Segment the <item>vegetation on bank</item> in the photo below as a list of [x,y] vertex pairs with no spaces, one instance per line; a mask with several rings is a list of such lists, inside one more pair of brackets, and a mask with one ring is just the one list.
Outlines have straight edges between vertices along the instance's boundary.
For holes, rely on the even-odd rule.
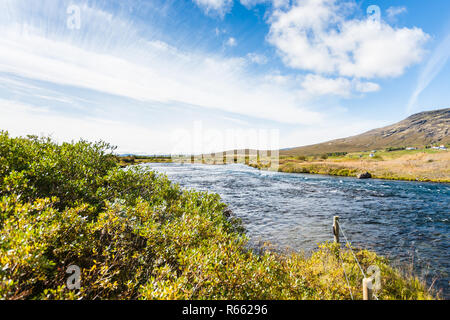
[[130,165],[134,165],[146,163],[168,163],[172,162],[172,158],[169,156],[145,156],[130,155],[126,156],[116,156],[116,158],[118,162],[120,167],[125,167]]
[[[137,166],[121,169],[110,144],[81,142],[57,144],[45,137],[12,138],[6,132],[0,132],[0,299],[350,299],[350,294],[338,256],[339,245],[324,243],[309,257],[295,253],[279,253],[269,250],[250,250],[241,224],[230,213],[217,195],[180,189],[164,176]],[[379,299],[429,299],[433,298],[421,281],[390,267],[386,259],[366,250],[355,252],[364,269],[376,264],[381,270],[381,289],[378,293]],[[355,300],[361,298],[361,274],[350,252],[342,247],[340,251]],[[72,264],[81,268],[81,288],[76,290],[66,288],[67,268]]]
[[119,158],[122,167],[145,162],[168,162],[185,163],[208,164],[217,165],[235,163],[245,164],[260,170],[272,170],[276,167],[279,172],[317,174],[351,177],[355,177],[368,172],[372,178],[393,180],[450,183],[450,151],[435,149],[428,146],[421,149],[410,149],[403,147],[389,147],[382,150],[377,150],[357,152],[334,152],[315,155],[301,155],[293,156],[280,154],[277,165],[273,166],[273,157],[265,152],[254,150],[251,156],[243,150],[238,150],[226,156],[221,153],[192,156],[186,156],[159,158],[154,157],[143,160],[128,159],[123,157]]
[[355,177],[359,174],[365,172],[370,172],[373,178],[395,180],[416,181],[439,182],[450,183],[450,151],[429,149],[430,148],[411,150],[406,150],[403,148],[392,150],[390,149],[364,152],[360,152],[336,154],[328,154],[312,156],[281,156],[279,163],[279,171],[291,173],[307,173]]

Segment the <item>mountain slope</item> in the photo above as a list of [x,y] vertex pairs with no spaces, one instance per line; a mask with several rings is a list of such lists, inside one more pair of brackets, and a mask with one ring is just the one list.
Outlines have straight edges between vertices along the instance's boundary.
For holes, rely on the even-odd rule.
[[389,147],[422,147],[432,144],[450,144],[450,108],[438,110],[423,112],[412,115],[404,120],[392,125],[372,130],[362,134],[346,138],[334,140],[318,144],[288,149],[279,151],[281,155],[308,155],[338,152],[348,152],[365,151],[375,149],[383,149]]

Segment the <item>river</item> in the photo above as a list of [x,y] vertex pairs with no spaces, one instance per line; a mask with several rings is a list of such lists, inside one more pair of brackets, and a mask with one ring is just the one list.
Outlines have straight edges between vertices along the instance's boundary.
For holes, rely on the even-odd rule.
[[309,252],[317,247],[317,243],[333,239],[332,230],[332,220],[335,215],[340,215],[340,224],[354,247],[370,249],[391,259],[393,264],[406,268],[413,266],[414,272],[429,283],[435,281],[434,287],[441,290],[445,298],[450,298],[449,290],[450,254],[450,184],[442,184],[394,181],[372,179],[368,180],[317,175],[295,174],[261,171],[241,164],[217,165],[158,163],[144,164],[156,171],[166,174],[174,182],[178,183],[181,187],[217,193],[236,215],[241,218],[249,236],[251,245],[258,245],[263,242],[269,242],[279,248],[289,248],[299,251]]

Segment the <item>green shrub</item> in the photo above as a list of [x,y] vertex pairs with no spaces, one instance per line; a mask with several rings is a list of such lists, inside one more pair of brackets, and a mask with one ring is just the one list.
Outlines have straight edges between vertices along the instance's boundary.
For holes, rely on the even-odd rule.
[[120,157],[120,160],[128,164],[134,164],[136,159],[138,159],[134,156],[127,156],[123,157]]
[[407,148],[405,147],[389,147],[385,149],[386,152],[399,151],[404,150]]
[[[36,138],[10,138],[6,132],[1,132],[0,140],[0,299],[350,299],[341,265],[336,256],[338,244],[323,244],[309,258],[293,253],[276,253],[266,249],[257,254],[248,248],[247,240],[239,221],[231,216],[217,194],[182,190],[163,176],[139,167],[120,169],[109,144],[81,142],[59,145],[48,139]],[[386,260],[369,251],[358,251],[357,255],[364,269],[375,263],[381,270],[384,283],[378,297],[386,299],[427,299],[431,297],[417,279],[404,277],[397,271],[389,267]],[[342,248],[341,253],[355,298],[361,298],[361,276],[350,252]],[[67,268],[72,265],[80,266],[81,273],[81,289],[69,290],[66,286]]]
[[10,138],[6,132],[0,132],[0,177],[4,178],[0,189],[0,196],[16,191],[23,201],[56,196],[59,200],[58,207],[62,209],[68,206],[72,206],[79,202],[86,202],[92,204],[98,204],[103,201],[97,197],[96,192],[103,182],[102,178],[112,169],[117,167],[117,161],[111,153],[114,149],[111,145],[102,142],[94,143],[83,141],[75,143],[64,143],[58,146],[48,138],[40,138],[33,136],[26,138]]
[[333,153],[328,153],[326,154],[330,157],[340,157],[344,156],[348,154],[348,152],[331,152]]

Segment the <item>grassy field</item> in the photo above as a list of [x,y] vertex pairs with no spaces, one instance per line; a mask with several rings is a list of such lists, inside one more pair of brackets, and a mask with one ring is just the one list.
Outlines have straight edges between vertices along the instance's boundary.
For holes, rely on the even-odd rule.
[[[373,178],[415,181],[450,182],[450,152],[445,150],[425,149],[417,150],[378,151],[374,152],[359,152],[337,155],[333,155],[311,156],[307,157],[301,156],[280,156],[280,162],[279,171],[283,172],[298,173],[311,173],[344,176],[351,176],[355,177],[360,173],[369,172]],[[374,157],[369,157],[371,153]]]
[[[56,144],[49,139],[35,137],[13,138],[0,130],[0,299],[186,299],[350,299],[350,289],[355,299],[362,299],[362,275],[349,249],[333,243],[324,243],[308,256],[293,252],[274,252],[269,246],[255,250],[249,248],[245,230],[217,195],[191,190],[183,190],[164,176],[140,166],[133,166],[126,170],[121,169],[112,146],[104,142],[94,143],[85,142]],[[381,289],[376,293],[380,299],[432,299],[436,297],[420,279],[390,266],[387,259],[367,250],[354,250],[364,270],[373,265],[380,269]],[[66,286],[68,266],[80,267],[80,289],[71,290]],[[347,286],[343,268],[346,272],[351,287]]]

